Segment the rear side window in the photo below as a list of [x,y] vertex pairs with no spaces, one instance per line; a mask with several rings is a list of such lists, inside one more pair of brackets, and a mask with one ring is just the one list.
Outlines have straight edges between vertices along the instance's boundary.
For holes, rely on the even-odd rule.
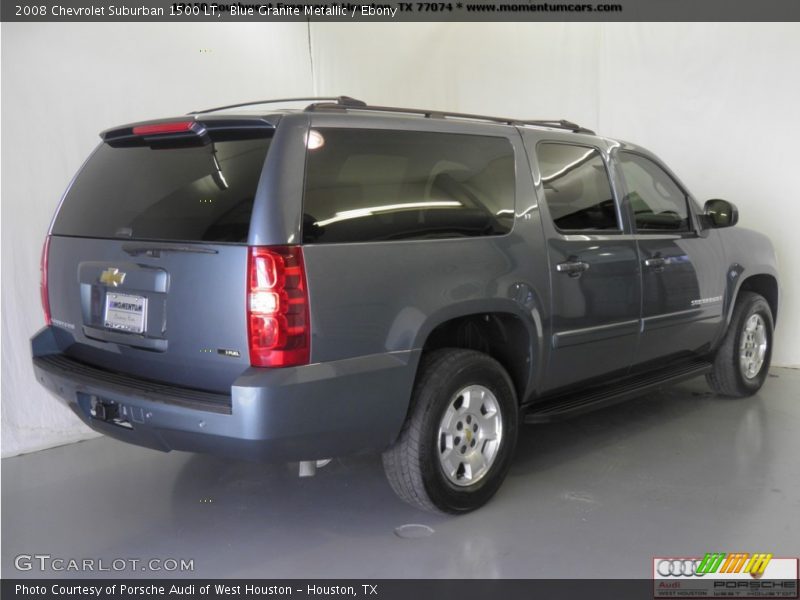
[[606,168],[599,151],[591,147],[557,143],[540,143],[537,147],[538,163],[548,209],[556,227],[562,231],[620,230],[616,207]]
[[68,193],[54,224],[53,234],[84,237],[244,243],[247,239],[255,193],[270,142],[268,138],[216,141],[203,146],[153,149],[149,147],[112,147],[105,143],[95,152],[78,176]]
[[306,168],[303,239],[307,243],[333,243],[503,235],[511,230],[514,217],[515,173],[513,148],[507,139],[498,137],[387,130],[320,128],[311,132]]

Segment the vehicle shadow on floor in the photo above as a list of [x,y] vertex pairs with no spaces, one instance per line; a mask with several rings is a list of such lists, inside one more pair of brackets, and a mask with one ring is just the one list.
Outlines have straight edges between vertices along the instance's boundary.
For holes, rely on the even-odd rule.
[[[297,463],[265,464],[236,461],[203,455],[194,455],[188,459],[178,474],[172,491],[176,515],[189,520],[216,508],[266,521],[283,520],[309,525],[315,521],[325,522],[325,529],[334,528],[352,518],[385,526],[386,521],[440,523],[451,517],[429,515],[406,505],[395,497],[384,477],[380,457],[376,455],[337,458],[309,478],[298,478]],[[754,467],[768,459],[761,398],[732,399],[715,397],[708,390],[701,378],[676,387],[560,422],[522,426],[515,459],[509,472],[509,480],[529,480],[541,473],[588,461],[605,453],[643,452],[652,443],[666,447],[678,445],[689,450],[696,446],[699,453],[707,444],[713,423],[723,423],[728,433],[719,433],[721,442],[744,426],[747,439],[747,463]],[[716,466],[717,477],[730,476],[728,469],[742,469],[741,461]]]

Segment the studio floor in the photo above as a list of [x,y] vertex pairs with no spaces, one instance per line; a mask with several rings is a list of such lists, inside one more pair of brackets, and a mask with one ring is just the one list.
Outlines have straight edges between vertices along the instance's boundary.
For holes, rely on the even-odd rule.
[[800,370],[775,368],[758,396],[740,401],[713,397],[701,379],[634,401],[557,424],[525,426],[510,475],[492,503],[477,512],[457,518],[429,515],[397,501],[384,479],[379,456],[338,458],[312,478],[298,479],[295,466],[253,464],[180,453],[163,454],[107,439],[96,439],[2,461],[2,569],[4,577],[108,576],[114,573],[18,571],[13,564],[19,554],[44,554],[63,559],[191,559],[193,573],[121,571],[123,577],[161,577],[165,576],[283,578],[562,578],[648,578],[653,556],[692,556],[711,551],[770,552],[777,556],[798,556],[800,543]]

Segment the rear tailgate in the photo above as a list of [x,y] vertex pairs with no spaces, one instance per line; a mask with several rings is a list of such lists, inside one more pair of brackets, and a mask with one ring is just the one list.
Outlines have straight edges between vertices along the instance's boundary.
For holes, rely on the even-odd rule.
[[246,310],[247,240],[253,204],[273,130],[262,122],[246,127],[193,125],[193,131],[136,138],[133,126],[112,133],[89,159],[64,199],[51,231],[48,260],[48,291],[53,325],[66,331],[75,342],[64,352],[75,360],[111,371],[173,385],[229,393],[231,382],[249,366]]

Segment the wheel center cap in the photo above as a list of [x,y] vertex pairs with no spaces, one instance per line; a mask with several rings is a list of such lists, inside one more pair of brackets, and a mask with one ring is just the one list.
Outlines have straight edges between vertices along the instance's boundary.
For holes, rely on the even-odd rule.
[[473,434],[471,430],[467,429],[466,432],[466,436],[465,436],[468,443],[471,443],[473,436]]

